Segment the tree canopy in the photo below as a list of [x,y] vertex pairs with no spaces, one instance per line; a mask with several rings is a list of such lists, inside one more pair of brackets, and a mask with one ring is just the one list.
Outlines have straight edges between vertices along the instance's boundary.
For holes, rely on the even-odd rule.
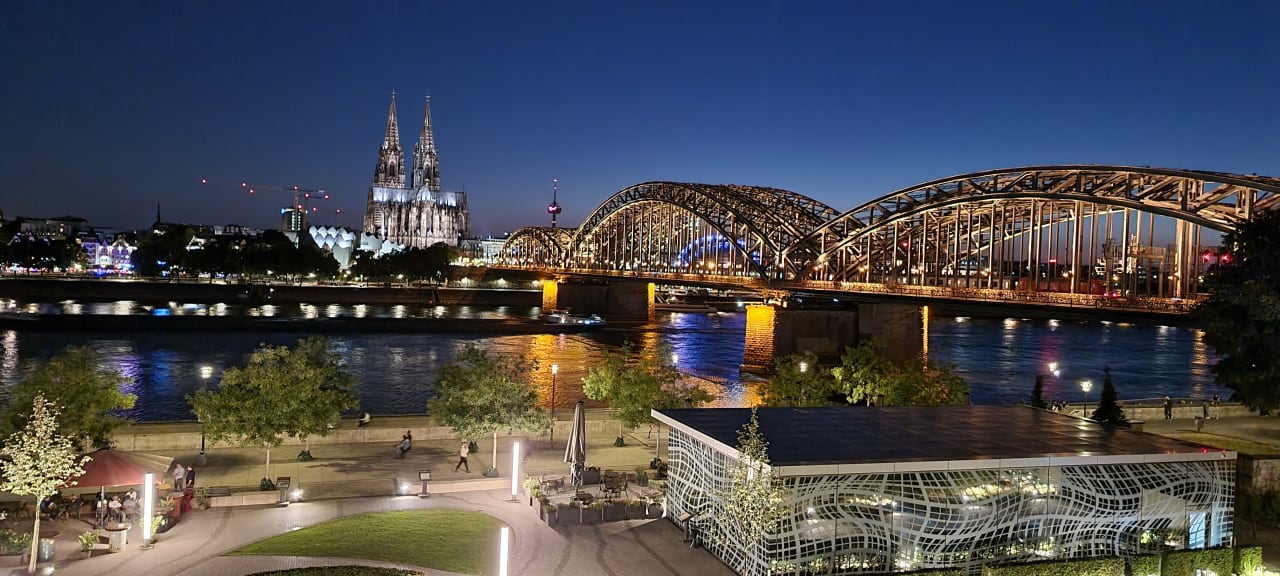
[[915,359],[900,363],[889,360],[880,353],[878,344],[872,340],[864,340],[854,347],[847,348],[841,359],[841,365],[830,370],[839,388],[846,396],[849,403],[854,404],[861,402],[898,406],[927,405],[959,405],[965,402],[969,387],[966,381],[958,375],[950,365]]
[[434,383],[434,395],[429,404],[429,412],[438,424],[451,427],[465,438],[472,439],[491,434],[504,428],[532,431],[546,430],[550,424],[546,411],[539,407],[537,392],[531,383],[532,363],[521,357],[491,355],[488,351],[469,345],[460,351],[454,362],[441,368]]
[[1280,349],[1280,212],[1264,212],[1243,223],[1224,237],[1223,246],[1228,251],[1218,255],[1217,263],[1208,270],[1202,286],[1210,295],[1198,305],[1198,316],[1205,335],[1205,342],[1214,349],[1219,359],[1212,369],[1219,384],[1234,391],[1232,399],[1264,411],[1274,410],[1280,406],[1280,358],[1274,352]]
[[681,385],[681,374],[672,366],[661,361],[671,356],[663,349],[638,350],[627,342],[619,350],[606,352],[604,358],[590,369],[583,381],[584,394],[591,399],[608,403],[622,427],[634,427],[651,421],[651,410],[681,408],[689,404],[697,406],[713,401],[715,396],[701,388],[691,385]]
[[42,395],[51,402],[61,407],[62,414],[58,421],[58,434],[68,437],[79,446],[89,443],[96,447],[109,446],[113,432],[128,421],[117,412],[134,407],[136,395],[124,393],[121,389],[131,383],[130,379],[104,362],[97,351],[89,347],[72,346],[65,349],[34,370],[12,389],[10,402],[0,423],[8,434],[22,427],[32,409],[34,398]]
[[775,373],[768,383],[761,388],[762,404],[771,407],[800,406],[820,406],[837,404],[836,400],[842,397],[829,370],[825,370],[819,366],[817,357],[810,353],[789,355],[775,359]]
[[[37,510],[43,497],[54,494],[64,486],[75,486],[74,479],[84,473],[84,464],[89,458],[81,455],[74,440],[58,432],[60,407],[38,394],[31,399],[31,407],[20,430],[6,438],[0,450],[0,490],[20,496],[34,496]],[[35,573],[37,545],[39,539],[40,515],[37,511],[34,517],[29,573]]]
[[218,389],[199,390],[188,398],[194,412],[204,425],[205,433],[211,440],[233,442],[243,446],[257,446],[267,450],[265,481],[270,479],[270,449],[282,444],[282,436],[289,435],[304,439],[310,436],[327,434],[329,425],[336,423],[342,411],[357,407],[358,399],[350,389],[354,381],[331,351],[329,342],[322,338],[310,338],[299,342],[295,349],[263,345],[252,354],[246,366],[229,368],[223,372]]

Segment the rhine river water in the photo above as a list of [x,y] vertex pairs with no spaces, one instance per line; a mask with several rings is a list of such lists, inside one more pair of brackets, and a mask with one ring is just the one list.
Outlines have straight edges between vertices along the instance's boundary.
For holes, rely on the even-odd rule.
[[[1012,404],[1028,397],[1037,373],[1045,373],[1048,362],[1059,362],[1062,376],[1046,380],[1045,395],[1055,400],[1077,402],[1083,399],[1079,381],[1092,380],[1091,400],[1097,402],[1105,367],[1109,367],[1121,399],[1230,395],[1215,385],[1209,369],[1213,359],[1198,330],[1182,327],[1090,321],[1031,320],[1007,318],[939,317],[935,313],[928,324],[929,359],[953,364],[970,383],[974,404]],[[741,406],[754,402],[757,379],[738,373],[743,355],[745,314],[661,314],[654,323],[633,328],[608,327],[598,332],[561,335],[414,334],[354,334],[329,336],[355,376],[363,409],[375,414],[424,413],[435,373],[464,345],[482,346],[500,354],[521,354],[539,363],[533,378],[547,406],[551,399],[553,362],[561,367],[555,379],[555,407],[566,411],[582,396],[581,379],[606,350],[630,340],[642,346],[668,345],[678,357],[678,368],[718,395],[718,406]],[[6,390],[37,364],[68,345],[87,345],[99,350],[107,361],[133,380],[128,390],[139,398],[127,417],[142,421],[192,420],[185,397],[206,384],[198,375],[202,364],[214,367],[213,387],[222,368],[242,364],[259,344],[292,345],[299,334],[229,332],[213,333],[31,333],[0,330],[0,390]],[[365,315],[370,316],[537,317],[538,309],[460,307],[407,309],[402,306],[331,306],[319,309],[303,305],[287,308],[234,310],[230,312],[257,315],[322,316]],[[98,304],[125,314],[132,304]]]

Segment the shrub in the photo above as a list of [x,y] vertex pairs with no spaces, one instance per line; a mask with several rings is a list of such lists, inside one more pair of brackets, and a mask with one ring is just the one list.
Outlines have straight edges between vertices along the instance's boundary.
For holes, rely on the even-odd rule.
[[1125,562],[1123,558],[1116,558],[1098,558],[1064,561],[1055,561],[1005,565],[1001,566],[982,566],[982,576],[1038,576],[1046,574],[1052,574],[1058,576],[1125,576]]
[[78,540],[81,547],[82,551],[90,551],[99,541],[99,536],[97,532],[92,530],[88,530],[78,535]]
[[1263,563],[1263,554],[1261,546],[1248,546],[1246,547],[1240,547],[1235,550],[1235,573],[1243,575],[1252,575]]
[[1195,576],[1197,569],[1204,570],[1211,570],[1221,575],[1231,574],[1234,562],[1234,550],[1230,548],[1213,548],[1215,549],[1171,551],[1166,554],[1163,566],[1162,576]]
[[1133,576],[1161,576],[1161,555],[1151,555],[1137,556],[1129,558],[1130,574]]

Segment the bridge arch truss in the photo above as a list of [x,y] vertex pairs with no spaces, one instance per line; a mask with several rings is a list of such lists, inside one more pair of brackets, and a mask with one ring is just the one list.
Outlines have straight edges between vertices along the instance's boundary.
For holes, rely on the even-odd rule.
[[574,235],[567,251],[569,268],[596,271],[671,274],[695,274],[741,277],[763,277],[777,268],[786,247],[839,213],[835,209],[813,199],[782,189],[734,185],[716,185],[670,182],[647,182],[626,188],[609,197],[587,217]]
[[567,260],[566,254],[575,229],[555,227],[524,227],[516,230],[506,239],[498,255],[498,263],[502,265],[529,268],[561,268]]
[[[1258,211],[1275,209],[1280,200],[1280,179],[1209,172],[1138,167],[1061,165],[987,171],[931,181],[883,196],[827,221],[789,247],[785,265],[787,279],[866,283],[1154,296],[1180,298],[1194,294],[1202,269],[1201,252],[1217,232],[1226,232]],[[1158,246],[1157,237],[1166,237],[1171,230],[1175,242],[1170,246]]]

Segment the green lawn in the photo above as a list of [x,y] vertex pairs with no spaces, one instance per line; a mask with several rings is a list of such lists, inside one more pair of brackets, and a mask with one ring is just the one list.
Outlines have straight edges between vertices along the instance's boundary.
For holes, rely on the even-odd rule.
[[459,573],[480,575],[496,573],[501,522],[495,518],[478,512],[444,509],[404,510],[372,513],[335,519],[256,542],[231,553],[238,555],[256,554],[347,557],[394,562]]

